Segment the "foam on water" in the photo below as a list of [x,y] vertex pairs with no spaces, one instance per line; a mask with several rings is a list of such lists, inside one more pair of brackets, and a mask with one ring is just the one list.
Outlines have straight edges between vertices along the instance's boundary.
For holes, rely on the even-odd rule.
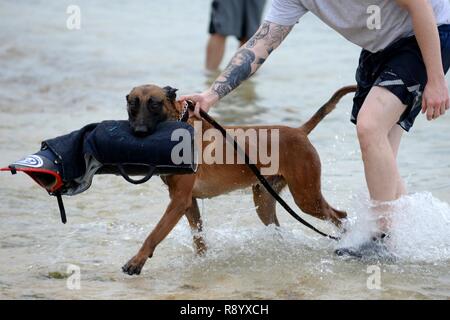
[[395,253],[401,257],[410,260],[432,262],[446,260],[450,260],[450,208],[449,204],[434,197],[428,192],[423,192],[405,196],[394,203],[393,233],[392,234]]
[[[390,237],[388,245],[393,254],[402,260],[412,262],[425,262],[432,263],[442,261],[450,260],[450,208],[449,204],[436,198],[429,192],[421,192],[401,197],[399,200],[390,203],[389,215],[391,218],[391,224]],[[351,209],[350,217],[346,223],[346,227],[348,231],[344,236],[339,246],[356,246],[365,241],[369,240],[371,234],[377,230],[375,220],[373,216],[370,212],[370,205],[367,200],[361,199],[363,197],[358,195],[359,201],[353,202],[357,204]]]
[[[348,210],[349,217],[345,223],[346,232],[338,244],[313,233],[291,219],[282,209],[278,207],[278,215],[281,220],[282,227],[263,226],[256,216],[249,197],[243,198],[240,209],[234,209],[233,205],[214,199],[205,201],[209,210],[216,207],[216,202],[221,204],[220,213],[208,213],[203,215],[205,227],[203,235],[208,245],[208,251],[205,257],[199,258],[194,254],[191,231],[187,223],[179,223],[166,240],[168,245],[157,250],[168,250],[180,259],[166,261],[175,268],[182,268],[195,266],[212,271],[221,269],[236,270],[243,268],[256,270],[270,261],[270,265],[282,268],[288,265],[296,265],[301,260],[303,265],[323,267],[323,259],[326,264],[335,264],[333,253],[335,248],[346,246],[356,247],[363,242],[369,240],[371,235],[377,230],[375,220],[370,211],[370,205],[367,195],[354,195],[350,200],[351,206]],[[432,264],[450,261],[450,205],[438,199],[428,192],[422,192],[405,196],[391,203],[390,215],[392,220],[389,244],[390,251],[398,258],[397,264],[405,265],[421,263]],[[334,228],[330,223],[311,220],[305,214],[301,215],[323,230],[332,233]],[[143,238],[147,232],[146,228],[132,231],[134,235],[139,234],[138,238]],[[218,219],[217,214],[223,215]]]

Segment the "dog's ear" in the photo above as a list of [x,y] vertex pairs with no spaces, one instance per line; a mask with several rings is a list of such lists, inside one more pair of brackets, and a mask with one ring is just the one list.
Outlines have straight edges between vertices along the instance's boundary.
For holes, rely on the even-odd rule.
[[129,94],[127,94],[126,96],[126,100],[128,103],[129,99]]
[[167,86],[163,88],[164,92],[165,90],[166,96],[171,102],[175,101],[176,97],[176,93],[178,90],[178,89],[170,87],[171,86]]

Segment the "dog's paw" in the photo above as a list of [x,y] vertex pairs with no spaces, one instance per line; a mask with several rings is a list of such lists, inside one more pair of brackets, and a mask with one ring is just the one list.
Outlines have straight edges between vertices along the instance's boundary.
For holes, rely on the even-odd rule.
[[207,250],[207,246],[204,240],[201,236],[194,236],[194,245],[196,250],[196,254],[201,257],[206,255]]
[[122,267],[122,271],[127,274],[130,275],[139,275],[146,261],[146,259],[142,259],[136,256],[131,259]]

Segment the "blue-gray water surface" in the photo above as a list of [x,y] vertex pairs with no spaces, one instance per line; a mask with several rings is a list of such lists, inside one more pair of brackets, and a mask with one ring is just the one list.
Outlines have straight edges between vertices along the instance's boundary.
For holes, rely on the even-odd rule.
[[[139,277],[130,277],[121,273],[121,267],[136,251],[161,216],[169,200],[166,188],[157,177],[145,185],[134,186],[115,176],[96,177],[93,186],[85,193],[65,200],[69,222],[65,226],[60,223],[56,201],[24,175],[0,174],[0,299],[29,299],[211,299],[450,299],[450,153],[450,115],[431,123],[420,116],[412,132],[404,136],[399,157],[400,170],[408,185],[409,194],[394,204],[392,242],[399,259],[394,263],[371,263],[336,258],[333,254],[336,245],[305,229],[278,207],[281,230],[264,227],[257,218],[249,191],[243,191],[200,202],[209,250],[205,258],[194,255],[188,223],[183,219],[157,249]],[[210,1],[144,0],[124,2],[76,0],[81,10],[81,29],[67,30],[67,8],[73,1],[12,1],[0,0],[0,128],[1,164],[5,165],[39,149],[42,140],[75,130],[88,123],[109,119],[126,119],[125,96],[133,86],[148,83],[174,86],[183,94],[204,90],[212,80],[203,70]],[[300,125],[339,87],[353,83],[359,50],[308,14],[300,22],[282,45],[256,75],[212,110],[211,114],[227,125],[246,123]],[[349,212],[349,242],[355,241],[368,224],[368,204],[362,164],[354,127],[350,122],[351,97],[346,97],[310,136],[320,155],[323,167],[323,193],[331,204]],[[69,264],[80,268],[81,288],[73,290],[64,277]],[[227,45],[226,61],[237,46],[237,40],[229,38]],[[330,223],[305,218],[329,232],[334,230]],[[378,271],[380,283],[374,286],[372,275]],[[282,195],[293,205],[292,197],[285,191]]]

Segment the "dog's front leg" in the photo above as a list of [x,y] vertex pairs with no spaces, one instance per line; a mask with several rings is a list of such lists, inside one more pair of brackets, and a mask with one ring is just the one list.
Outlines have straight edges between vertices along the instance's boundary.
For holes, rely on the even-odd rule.
[[163,216],[156,226],[147,238],[136,255],[125,264],[122,268],[122,271],[130,275],[139,274],[147,259],[151,258],[156,247],[169,233],[192,204],[192,190],[195,179],[195,175],[184,175],[182,176],[173,176],[167,177],[167,182],[169,189],[171,201]]
[[201,256],[205,254],[207,250],[206,244],[201,234],[203,227],[202,218],[201,220],[200,212],[196,198],[192,198],[192,205],[188,209],[185,214],[186,217],[193,232],[193,240],[194,244],[197,254]]

